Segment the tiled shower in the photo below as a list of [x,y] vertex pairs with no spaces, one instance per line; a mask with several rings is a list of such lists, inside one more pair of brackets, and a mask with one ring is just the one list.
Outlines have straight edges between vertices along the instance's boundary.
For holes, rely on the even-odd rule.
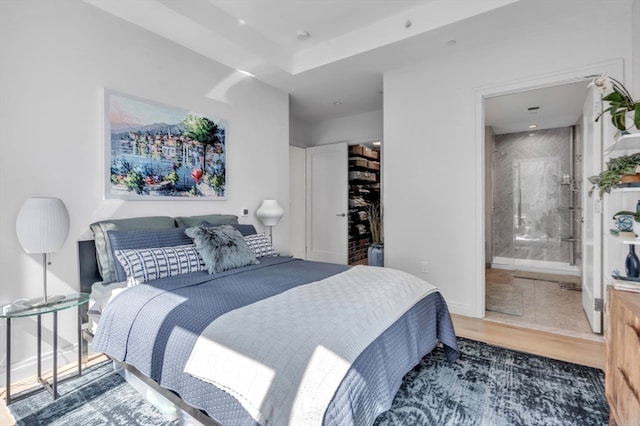
[[581,214],[579,189],[582,181],[581,150],[580,131],[572,126],[567,127],[529,132],[495,135],[493,151],[491,155],[492,203],[491,216],[491,259],[492,267],[514,268],[524,270],[562,273],[580,275],[580,248]]

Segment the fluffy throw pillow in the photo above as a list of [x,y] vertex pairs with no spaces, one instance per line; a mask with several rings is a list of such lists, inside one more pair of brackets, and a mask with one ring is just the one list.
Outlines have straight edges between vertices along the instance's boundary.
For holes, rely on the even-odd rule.
[[114,255],[123,267],[127,276],[128,284],[130,286],[156,279],[204,270],[204,264],[194,244],[186,245],[156,248],[115,250]]
[[254,253],[257,259],[259,257],[270,256],[275,256],[276,253],[273,247],[269,238],[266,234],[260,233],[261,234],[248,235],[244,236],[244,240]]
[[235,268],[259,263],[256,257],[243,238],[242,234],[232,226],[228,225],[209,227],[200,225],[196,227],[188,228],[184,231],[189,237],[193,238],[195,245],[207,268],[210,274],[216,273]]

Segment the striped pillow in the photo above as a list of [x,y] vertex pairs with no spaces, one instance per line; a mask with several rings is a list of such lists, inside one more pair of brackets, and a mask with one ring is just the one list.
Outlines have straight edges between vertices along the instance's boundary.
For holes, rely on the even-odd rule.
[[128,287],[141,283],[156,279],[204,270],[205,268],[203,260],[199,255],[194,244],[176,246],[155,248],[114,250],[114,254],[124,269],[127,277]]
[[256,258],[267,256],[275,256],[276,253],[273,247],[269,238],[266,234],[260,233],[256,234],[244,236],[244,240],[248,243],[247,244],[255,254]]

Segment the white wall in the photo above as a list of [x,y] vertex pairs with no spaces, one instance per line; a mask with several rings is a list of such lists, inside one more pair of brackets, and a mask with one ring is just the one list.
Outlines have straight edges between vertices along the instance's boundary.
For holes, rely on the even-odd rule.
[[311,127],[311,141],[310,146],[314,146],[340,142],[356,143],[367,142],[378,140],[382,140],[383,134],[383,110],[342,117],[318,123],[314,123]]
[[291,146],[295,146],[303,148],[310,146],[312,138],[311,135],[311,125],[303,121],[290,117],[289,124],[289,143]]
[[[457,46],[447,54],[422,64],[388,72],[384,77],[384,145],[385,265],[405,270],[425,278],[440,288],[452,312],[473,316],[482,316],[484,257],[483,179],[484,175],[483,120],[482,102],[478,98],[478,93],[489,91],[491,87],[527,85],[549,80],[554,73],[572,75],[570,70],[623,57],[626,77],[630,75],[631,41],[631,1],[596,2],[567,1],[553,2],[553,13],[549,13],[550,2],[522,2],[518,7],[522,13],[504,24],[519,31],[490,45],[476,45],[472,34],[459,34]],[[422,259],[430,263],[430,271],[427,275],[419,273]],[[578,69],[572,77],[585,76]]]
[[[49,269],[49,294],[61,294],[79,291],[76,240],[88,238],[88,224],[101,219],[151,215],[190,215],[212,213],[239,214],[242,207],[250,208],[250,216],[240,220],[262,228],[254,213],[264,198],[277,199],[282,206],[289,206],[289,134],[287,94],[250,78],[241,78],[229,68],[200,56],[77,0],[0,2],[0,190],[0,268],[3,277],[0,283],[0,305],[16,299],[41,296],[42,276],[40,257],[23,253],[15,234],[15,218],[21,203],[30,196],[56,196],[65,202],[71,216],[71,230],[64,248],[52,256],[53,263]],[[106,88],[227,120],[227,181],[228,201],[124,201],[102,199],[103,147],[100,110],[101,89]],[[35,352],[35,320],[14,320],[12,351],[15,379],[35,374],[35,369],[19,369],[33,361]],[[74,314],[71,310],[60,315],[60,347],[69,350],[75,341]],[[286,211],[283,220],[273,230],[276,249],[288,252],[290,215]],[[49,331],[44,330],[45,342],[50,342]],[[4,336],[5,321],[1,322],[0,335]],[[216,93],[217,100],[207,98],[208,93]],[[50,329],[51,318],[42,321]],[[3,338],[1,354],[5,354]]]

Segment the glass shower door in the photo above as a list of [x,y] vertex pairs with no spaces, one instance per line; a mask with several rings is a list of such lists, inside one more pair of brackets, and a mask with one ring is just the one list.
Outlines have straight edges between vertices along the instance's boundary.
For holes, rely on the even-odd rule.
[[562,244],[562,227],[561,218],[563,214],[560,204],[559,183],[561,174],[560,167],[560,159],[556,157],[546,157],[542,158],[521,159],[513,163],[513,242],[512,253],[516,266],[519,259],[539,261],[558,261],[564,258],[563,252],[565,248]]

